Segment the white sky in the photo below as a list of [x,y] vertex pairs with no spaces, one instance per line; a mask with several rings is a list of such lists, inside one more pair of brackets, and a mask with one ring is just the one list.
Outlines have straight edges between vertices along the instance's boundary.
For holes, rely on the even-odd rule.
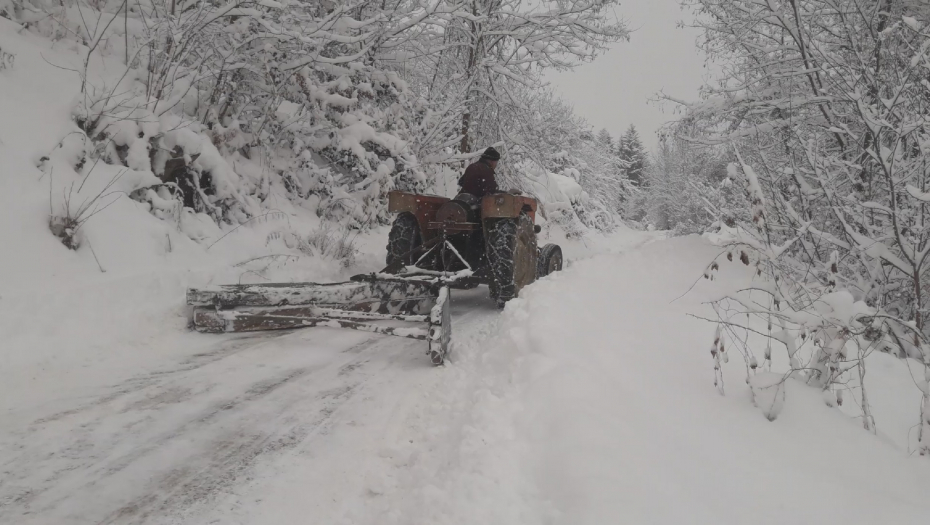
[[691,19],[691,12],[680,9],[678,0],[622,0],[620,6],[615,9],[618,16],[628,22],[628,27],[633,31],[629,42],[621,41],[591,63],[583,64],[573,71],[565,73],[551,72],[546,76],[552,85],[596,130],[606,128],[615,139],[631,124],[635,125],[645,146],[653,152],[657,144],[656,130],[664,123],[675,119],[674,108],[669,102],[661,105],[651,100],[661,90],[673,97],[688,100],[696,100],[705,73],[704,58],[694,46],[699,32],[690,28],[677,28],[678,22]]

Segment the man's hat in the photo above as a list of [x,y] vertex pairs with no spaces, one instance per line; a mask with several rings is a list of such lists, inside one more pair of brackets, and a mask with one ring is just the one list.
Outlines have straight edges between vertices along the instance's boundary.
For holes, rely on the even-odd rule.
[[481,158],[496,161],[500,160],[501,156],[499,152],[493,147],[489,147],[482,154]]

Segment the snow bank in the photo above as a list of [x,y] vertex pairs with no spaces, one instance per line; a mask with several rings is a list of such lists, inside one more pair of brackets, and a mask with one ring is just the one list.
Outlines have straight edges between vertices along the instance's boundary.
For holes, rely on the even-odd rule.
[[526,190],[540,201],[542,205],[554,208],[560,206],[569,206],[580,201],[583,196],[584,192],[581,186],[574,178],[537,169],[525,172],[525,180]]
[[556,226],[569,238],[577,238],[592,233],[592,230],[611,232],[616,226],[616,218],[592,200],[576,179],[581,175],[576,170],[566,169],[564,174],[560,174],[549,172],[528,161],[517,166],[522,176],[520,180],[521,189],[526,193],[536,198],[540,205],[540,213],[537,220],[545,227],[550,223]]
[[[701,302],[715,292],[703,279],[690,294],[676,301],[718,251],[695,236],[654,243],[629,253],[588,259],[527,289],[525,295],[509,304],[498,324],[485,335],[457,342],[454,361],[440,385],[455,394],[433,391],[428,396],[437,407],[422,414],[440,420],[431,443],[452,442],[440,458],[419,458],[417,469],[409,481],[380,496],[383,523],[735,523],[923,523],[929,510],[930,466],[891,440],[865,432],[856,419],[824,404],[819,391],[777,374],[758,374],[749,386],[738,355],[723,370],[727,395],[720,397],[713,385],[712,362],[706,351],[715,325],[686,316],[689,312],[709,314]],[[913,423],[917,405],[905,412],[885,404],[874,406],[880,429],[897,434]],[[902,363],[898,361],[869,369],[875,381],[898,381]],[[914,401],[913,385],[902,382],[893,388],[899,402]]]

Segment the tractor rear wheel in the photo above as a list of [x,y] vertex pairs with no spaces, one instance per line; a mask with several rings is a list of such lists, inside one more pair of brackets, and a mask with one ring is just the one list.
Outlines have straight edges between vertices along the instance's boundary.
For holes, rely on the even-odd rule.
[[414,264],[418,258],[417,249],[422,243],[420,228],[416,217],[410,213],[402,213],[397,216],[392,225],[388,238],[386,264],[390,267],[397,265],[401,269],[405,266]]
[[522,214],[516,218],[508,218],[489,221],[486,227],[486,244],[488,261],[490,294],[500,307],[513,298],[518,296],[523,287],[533,282],[536,278],[537,250],[535,234],[532,221],[527,214]]

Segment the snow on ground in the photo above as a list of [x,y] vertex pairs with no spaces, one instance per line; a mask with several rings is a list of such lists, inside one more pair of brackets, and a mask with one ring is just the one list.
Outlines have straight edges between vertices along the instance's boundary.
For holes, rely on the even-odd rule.
[[[437,440],[458,443],[451,460],[436,461],[415,477],[414,485],[400,489],[384,509],[398,509],[395,523],[924,523],[929,509],[930,465],[862,430],[858,422],[823,404],[819,392],[793,382],[787,385],[787,406],[776,422],[770,422],[751,404],[743,366],[735,355],[725,369],[728,394],[722,398],[712,386],[713,374],[709,349],[714,326],[686,315],[714,290],[703,280],[686,298],[671,302],[688,288],[717,251],[695,237],[656,242],[627,253],[593,258],[537,285],[508,308],[489,335],[461,345],[455,366],[436,397],[458,414],[460,423]],[[920,400],[912,381],[900,382],[891,390],[908,403],[907,421],[913,425]],[[884,428],[897,430],[893,414],[883,413]],[[907,365],[887,362],[882,362],[900,374]],[[448,384],[467,384],[465,396]],[[871,373],[887,377],[888,370],[875,367]]]
[[[6,401],[1,416],[0,522],[29,524],[138,523],[463,523],[924,523],[929,508],[930,466],[889,437],[865,432],[855,419],[824,405],[818,392],[789,381],[784,413],[771,423],[752,405],[737,356],[725,367],[727,396],[716,393],[708,349],[715,327],[685,314],[699,310],[714,285],[703,281],[678,302],[717,250],[699,238],[659,239],[656,235],[625,231],[599,242],[599,256],[568,246],[570,253],[582,253],[565,271],[533,285],[501,313],[487,300],[484,289],[454,293],[455,349],[447,367],[430,367],[421,343],[348,331],[318,329],[270,334],[210,336],[185,332],[179,316],[148,320],[161,330],[107,349],[114,354],[135,353],[139,367],[111,367],[112,356],[102,351],[72,373],[87,378],[77,386],[27,366],[32,382],[16,404]],[[870,374],[911,405],[913,384],[894,383],[906,365],[894,359],[872,367]],[[879,427],[891,435],[916,413],[916,406],[891,412],[875,407]],[[35,341],[61,341],[53,334],[34,333]],[[18,374],[15,367],[4,366],[4,381]]]
[[[444,372],[429,365],[422,343],[331,329],[274,334],[212,336],[187,331],[184,287],[205,281],[206,269],[185,272],[168,263],[161,271],[97,277],[69,285],[65,281],[47,288],[36,278],[37,293],[16,295],[13,301],[4,300],[0,328],[5,337],[0,372],[0,461],[4,475],[0,487],[0,522],[35,523],[68,523],[201,522],[211,516],[228,516],[236,522],[266,523],[271,511],[254,512],[261,500],[273,501],[295,490],[312,490],[315,495],[298,511],[327,520],[369,509],[352,496],[380,493],[392,485],[378,468],[387,453],[378,437],[408,434],[399,417],[429,400],[422,394],[441,383]],[[500,315],[481,288],[456,298],[455,326],[463,341],[487,330],[487,324]],[[593,237],[568,253],[569,263],[608,241]],[[371,252],[384,243],[384,230],[358,242]],[[217,269],[211,280],[235,277],[235,273]],[[629,242],[642,243],[650,237],[629,231]],[[424,419],[414,428],[435,431],[434,423]]]

